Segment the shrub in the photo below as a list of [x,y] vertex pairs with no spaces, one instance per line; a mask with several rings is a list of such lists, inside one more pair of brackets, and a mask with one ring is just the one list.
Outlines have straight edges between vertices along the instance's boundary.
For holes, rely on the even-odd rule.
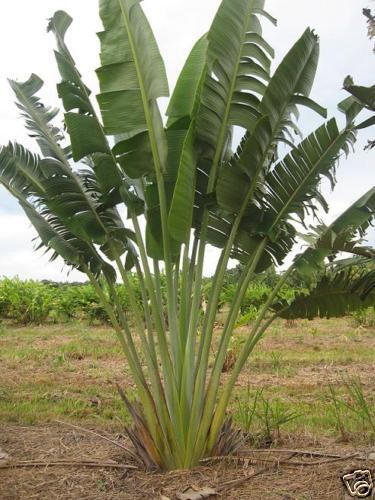
[[55,305],[56,294],[54,289],[50,286],[31,280],[27,281],[22,281],[18,278],[12,279],[5,278],[0,283],[0,315],[5,318],[11,319],[19,323],[27,324],[28,323],[41,323],[45,322],[53,309]]

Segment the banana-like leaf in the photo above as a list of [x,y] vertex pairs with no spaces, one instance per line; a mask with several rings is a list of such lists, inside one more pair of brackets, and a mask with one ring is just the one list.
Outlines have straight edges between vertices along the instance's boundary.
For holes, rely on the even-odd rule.
[[[288,137],[292,143],[294,139],[289,129],[300,135],[297,125],[290,118],[291,112],[298,117],[297,103],[313,107],[322,114],[324,109],[308,98],[316,72],[319,49],[317,38],[311,30],[307,30],[287,54],[272,77],[266,89],[259,109],[263,119],[268,116],[269,140],[268,149],[263,146],[265,153],[269,153],[270,149],[274,150],[275,144],[279,141],[289,142]],[[252,153],[253,149],[248,142],[258,142],[257,133],[264,135],[264,126],[245,135],[233,160],[241,158],[241,169],[248,163],[247,172],[251,169],[252,173],[259,171],[259,165],[253,162]],[[273,150],[269,157],[270,161],[274,156]],[[263,155],[263,164],[268,157]],[[283,88],[283,92],[278,94],[279,88]],[[269,168],[269,163],[263,169]]]
[[[117,135],[121,137],[122,146],[127,147],[125,140],[137,137],[139,145],[133,155],[129,154],[122,158],[122,168],[135,179],[155,173],[159,176],[165,173],[168,155],[167,139],[157,102],[157,98],[169,95],[168,84],[164,64],[150,26],[138,0],[100,0],[100,15],[105,30],[99,34],[101,45],[101,67],[97,72],[100,85],[99,103],[106,133],[110,135]],[[160,232],[161,220],[157,213],[157,206],[160,213],[160,204],[158,200],[152,207],[146,206],[146,216],[148,228],[147,233],[154,236],[147,240],[152,241],[153,255],[160,255],[164,252]],[[151,199],[156,202],[154,194]]]
[[372,249],[374,253],[372,257],[359,256],[355,256],[347,258],[337,259],[330,263],[326,268],[331,269],[338,271],[344,270],[349,268],[362,269],[369,269],[369,265],[374,263],[375,250]]
[[43,155],[51,158],[60,159],[63,153],[59,145],[63,138],[62,131],[50,123],[58,115],[58,109],[54,109],[43,105],[36,94],[43,86],[43,80],[33,73],[28,80],[24,82],[17,82],[9,79],[9,83],[16,96],[17,100],[16,105],[21,110],[21,114],[25,119],[26,128],[31,132],[31,136],[36,138],[41,151]]
[[258,120],[253,133],[244,137],[236,153],[227,165],[222,168],[220,172],[216,189],[216,197],[220,206],[229,213],[239,213],[239,212],[249,193],[250,188],[254,192],[257,186],[263,180],[262,171],[273,139],[272,132],[268,116],[265,116]]
[[[65,35],[72,23],[72,18],[63,11],[57,11],[49,21],[48,30],[55,35],[58,49],[55,54],[62,81],[57,87],[59,96],[62,100],[66,112],[65,120],[72,146],[73,160],[78,161],[92,154],[92,167],[96,174],[104,195],[108,193],[110,189],[119,189],[125,182],[121,175],[106,138],[101,124],[98,119],[90,99],[91,92],[83,82],[80,73],[76,67],[75,62],[65,42]],[[105,172],[102,171],[105,165]]]
[[352,76],[347,76],[344,82],[344,87],[352,96],[356,98],[359,103],[363,105],[368,109],[375,112],[375,85],[368,87],[355,85]]
[[353,124],[354,120],[363,109],[364,105],[360,103],[352,96],[350,96],[342,101],[338,104],[338,108],[341,112],[345,114],[346,118],[347,126],[348,127]]
[[299,105],[301,105],[309,108],[317,113],[324,118],[327,118],[327,110],[321,106],[313,100],[303,95],[294,95],[292,99],[292,103]]
[[338,252],[346,252],[355,255],[373,259],[375,258],[375,250],[367,246],[363,246],[362,239],[375,219],[375,187],[373,187],[346,210],[328,227],[322,226],[315,229],[315,233],[312,237],[311,246],[302,253],[297,256],[295,260],[295,268],[300,275],[307,277],[322,269],[323,262],[327,257],[334,258]]
[[375,305],[375,271],[366,272],[358,275],[350,270],[340,272],[325,276],[321,280],[316,286],[308,295],[300,294],[289,305],[282,301],[274,305],[274,310],[279,313],[280,317],[288,319],[297,319],[301,318],[312,319],[318,317],[324,318],[341,317],[361,308]]
[[[209,41],[208,52],[208,62],[209,68],[203,85],[199,110],[197,114],[197,139],[199,146],[199,161],[197,173],[197,185],[196,206],[202,210],[206,202],[207,191],[212,191],[222,162],[230,150],[233,126],[239,126],[249,130],[253,129],[259,117],[260,98],[264,93],[269,80],[270,60],[267,53],[273,52],[262,37],[262,30],[258,16],[263,16],[264,0],[223,0],[207,36]],[[194,217],[199,227],[201,217]]]
[[195,138],[194,131],[194,122],[192,122],[183,145],[177,179],[174,191],[169,214],[168,223],[169,230],[174,239],[182,243],[186,241],[190,234],[192,225],[195,191],[196,159],[196,153],[194,143]]
[[116,281],[116,274],[113,268],[101,258],[95,250],[93,245],[79,238],[67,229],[66,225],[55,215],[49,209],[45,201],[47,194],[46,184],[48,177],[56,174],[56,162],[51,160],[40,160],[38,156],[34,155],[18,144],[10,144],[0,150],[0,182],[11,194],[17,198],[22,208],[39,235],[42,245],[53,252],[51,259],[55,260],[60,255],[68,265],[83,271],[83,263],[97,276],[101,271],[105,272],[109,279]]
[[[167,128],[175,127],[180,120],[185,120],[188,125],[196,106],[197,94],[201,85],[202,76],[206,70],[208,42],[207,37],[203,35],[194,46],[181,72],[174,91],[169,103],[168,108],[166,113],[168,117]],[[179,130],[182,125],[178,125]]]
[[[347,76],[344,82],[344,87],[353,97],[356,103],[351,105],[350,110],[353,114],[353,109],[357,109],[360,110],[364,108],[373,112],[375,111],[375,85],[368,87],[361,86],[355,85],[352,76]],[[371,116],[371,117],[356,125],[356,129],[358,130],[370,127],[375,125],[375,116]],[[368,141],[368,144],[365,149],[373,149],[375,146],[375,141]]]
[[[128,209],[132,214],[134,204],[127,204],[128,200],[135,196],[126,180],[121,173],[119,169],[94,108],[90,100],[91,92],[83,82],[80,73],[76,67],[75,62],[65,42],[65,35],[72,22],[72,18],[63,11],[57,11],[51,19],[47,29],[55,34],[58,49],[55,54],[62,81],[57,87],[59,95],[67,112],[65,116],[65,122],[71,139],[73,159],[77,161],[84,159],[95,174],[95,179],[98,184],[92,191],[103,200],[104,206],[100,208],[101,213],[104,209],[111,212],[113,218],[117,219],[117,223],[111,226],[118,236],[112,241],[120,255],[130,243],[126,235],[126,231],[122,229],[122,225],[120,217],[114,206],[119,203],[125,202]],[[108,244],[104,243],[102,249],[107,256],[114,258]],[[90,177],[92,186],[94,180],[92,174],[85,172],[85,184]],[[109,198],[116,199],[116,203],[112,204],[107,203]]]
[[236,125],[249,129],[253,128],[258,117],[259,98],[255,94],[262,95],[266,87],[264,82],[269,80],[270,61],[262,45],[261,28],[257,14],[263,15],[264,0],[223,0],[207,36],[209,41],[208,59],[211,70],[207,75],[202,92],[201,106],[199,111],[197,124],[199,139],[210,147],[212,158],[221,158],[229,128]]
[[17,193],[22,193],[25,198],[43,196],[45,193],[45,188],[43,184],[46,178],[45,174],[50,162],[45,161],[43,169],[40,168],[40,160],[38,156],[27,150],[22,145],[9,143],[7,147],[2,147],[0,151],[0,178],[1,182],[8,190],[12,190]]
[[[319,50],[319,46],[317,38],[311,30],[306,30],[282,61],[268,84],[259,108],[262,117],[257,121],[253,130],[246,133],[241,142],[235,155],[220,171],[216,191],[217,202],[226,212],[238,214],[246,200],[253,203],[255,198],[264,199],[264,178],[270,170],[275,158],[275,148],[278,141],[289,142],[294,140],[289,130],[299,133],[298,128],[290,118],[291,112],[298,116],[297,104],[308,105],[321,113],[325,113],[323,109],[308,98],[316,72]],[[270,265],[273,257],[280,264],[294,243],[295,231],[290,231],[290,226],[279,226],[268,247]],[[242,242],[248,241],[252,242],[260,227],[265,231],[263,215],[258,214],[259,227],[255,228],[248,222],[250,218],[245,216],[241,225],[241,236],[238,240],[235,254],[240,256],[243,261],[249,254]],[[249,205],[248,212],[254,214],[255,206]],[[232,196],[235,191],[238,196]]]
[[159,138],[163,140],[163,130],[160,115],[157,111],[156,98],[169,95],[167,79],[163,62],[151,29],[138,0],[100,0],[100,15],[105,30],[99,34],[101,45],[101,59],[102,67],[97,71],[101,92],[98,98],[101,109],[106,132],[113,135],[120,134],[132,136],[139,132],[147,130],[151,133],[159,133]]
[[[167,132],[169,150],[167,171],[170,184],[172,186],[173,192],[168,219],[169,230],[174,239],[182,243],[188,239],[192,226],[196,184],[197,154],[195,129],[196,125],[195,118],[200,101],[203,83],[207,73],[207,51],[208,43],[206,37],[202,37],[193,48],[179,77],[167,111],[169,117],[167,125],[169,128]],[[175,165],[179,165],[177,171]]]
[[47,219],[43,216],[30,204],[20,201],[20,205],[37,232],[41,242],[38,248],[45,247],[53,252],[50,260],[54,260],[59,256],[63,259],[66,264],[83,272],[85,272],[84,266],[87,266],[90,271],[97,277],[103,272],[108,279],[114,283],[116,282],[116,272],[113,267],[101,258],[93,246],[79,239],[73,234],[68,232],[56,217],[51,217]]
[[270,83],[267,88],[267,92],[263,98],[260,110],[262,114],[269,115],[272,128],[278,127],[281,115],[283,115],[285,108],[290,102],[295,95],[309,96],[314,81],[319,55],[319,45],[317,36],[309,28],[296,43],[286,56],[276,71]]
[[263,201],[267,210],[265,217],[265,225],[271,231],[283,221],[289,218],[293,214],[297,215],[303,222],[306,210],[315,211],[317,202],[327,211],[327,204],[319,190],[320,182],[323,176],[327,177],[333,186],[335,183],[334,174],[336,162],[343,147],[347,142],[354,141],[353,133],[349,130],[339,131],[335,119],[331,120],[320,127],[304,140],[283,159],[265,178],[265,192]]
[[324,245],[324,243],[329,237],[333,240],[334,236],[339,237],[345,236],[347,241],[351,241],[354,236],[358,234],[361,239],[365,236],[368,229],[374,220],[375,218],[375,187],[373,187],[357,200],[331,224],[328,229],[332,235],[325,234],[324,239],[320,238],[319,245]]
[[[82,172],[81,176],[74,172],[57,160],[51,158],[42,160],[19,145],[10,145],[2,149],[0,157],[0,180],[6,187],[15,189],[23,195],[25,200],[37,199],[45,207],[47,217],[55,216],[65,225],[66,229],[80,239],[89,243],[93,242],[101,245],[105,245],[111,233],[119,234],[119,230],[124,228],[117,211],[110,209],[103,209],[98,201],[100,191],[95,179]],[[120,234],[123,236],[121,254],[126,250],[128,239],[126,234]]]

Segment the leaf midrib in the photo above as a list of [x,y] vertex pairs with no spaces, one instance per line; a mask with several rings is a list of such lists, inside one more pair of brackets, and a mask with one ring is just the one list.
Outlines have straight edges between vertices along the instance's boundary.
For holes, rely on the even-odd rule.
[[[218,142],[212,164],[212,171],[211,171],[207,188],[207,192],[210,193],[214,186],[216,179],[216,175],[225,141],[229,118],[233,100],[233,95],[235,91],[236,83],[238,75],[241,59],[243,46],[246,40],[248,22],[246,22],[244,26],[244,31],[242,35],[239,53],[234,68],[228,94],[228,98],[223,120],[218,139]],[[252,0],[249,5],[247,14],[247,18],[249,18],[254,7],[254,0]]]
[[330,153],[336,144],[341,138],[345,136],[346,132],[339,133],[339,134],[322,156],[320,156],[318,160],[309,171],[305,177],[302,183],[300,183],[298,187],[288,199],[288,200],[281,211],[278,215],[270,228],[270,232],[274,228],[284,215],[290,205],[300,192],[305,186],[309,179],[316,173],[319,168],[319,166],[322,162]]

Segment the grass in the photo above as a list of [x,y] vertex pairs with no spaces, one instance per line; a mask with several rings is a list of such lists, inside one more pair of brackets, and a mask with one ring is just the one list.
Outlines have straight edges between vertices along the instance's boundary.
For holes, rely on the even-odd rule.
[[[230,410],[236,423],[249,432],[261,434],[270,423],[281,422],[275,434],[300,433],[339,439],[342,434],[330,393],[330,384],[335,387],[335,395],[350,404],[352,397],[343,383],[343,375],[362,380],[362,393],[370,413],[375,415],[375,370],[373,366],[373,355],[375,346],[374,327],[356,328],[351,318],[339,320],[298,321],[292,328],[281,321],[274,325],[253,354],[238,382]],[[94,327],[79,323],[33,327],[17,327],[2,323],[0,338],[0,360],[1,372],[0,395],[0,422],[11,422],[19,424],[42,424],[58,419],[84,425],[93,425],[121,431],[129,418],[117,394],[116,382],[131,391],[132,387],[119,347],[110,327]],[[374,439],[372,431],[355,412],[350,410],[341,412],[346,434],[358,440]],[[240,327],[236,333],[236,343],[246,337],[249,327]],[[262,390],[249,425],[249,418],[255,396]]]

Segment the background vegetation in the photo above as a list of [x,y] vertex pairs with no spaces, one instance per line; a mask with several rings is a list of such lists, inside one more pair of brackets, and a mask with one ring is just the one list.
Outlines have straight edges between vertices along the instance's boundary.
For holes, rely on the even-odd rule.
[[[0,318],[10,320],[16,323],[25,325],[34,324],[56,323],[77,320],[103,324],[108,322],[108,317],[93,286],[88,283],[57,283],[46,281],[21,280],[17,277],[13,278],[4,278],[0,280]],[[277,273],[272,270],[259,276],[248,288],[242,304],[241,313],[243,320],[250,319],[265,302],[270,292],[277,282]],[[227,273],[225,283],[220,295],[219,310],[232,301],[236,291],[236,284],[240,270],[236,268]],[[125,312],[130,316],[129,296],[124,285],[117,285],[117,292]],[[292,286],[285,284],[281,292],[281,297],[288,300],[294,298],[295,294],[303,289],[302,285],[297,284]],[[139,304],[142,308],[142,297],[137,275],[133,274],[129,281]],[[210,291],[212,282],[211,278],[206,278],[203,290],[202,301],[206,300]],[[162,274],[162,290],[165,304],[166,299],[165,288],[165,278]]]

